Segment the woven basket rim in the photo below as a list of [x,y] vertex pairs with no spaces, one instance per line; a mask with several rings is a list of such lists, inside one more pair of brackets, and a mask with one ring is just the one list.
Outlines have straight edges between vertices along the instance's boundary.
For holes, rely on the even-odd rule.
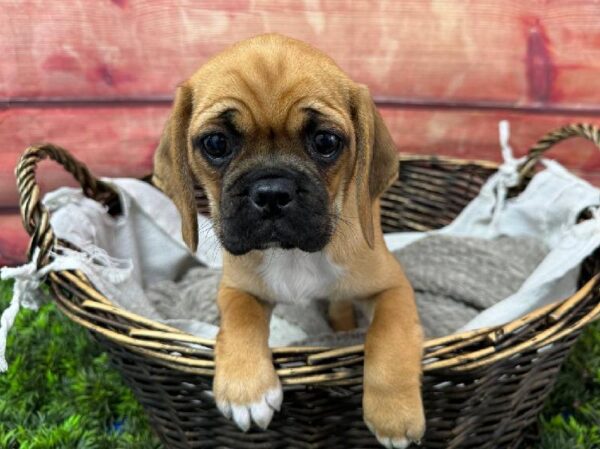
[[[576,324],[560,331],[560,319],[577,306],[579,302],[599,284],[600,273],[596,273],[586,284],[570,297],[536,309],[522,317],[501,325],[454,333],[447,336],[429,339],[424,342],[425,355],[423,368],[425,372],[439,369],[456,367],[456,363],[447,360],[435,361],[436,357],[442,354],[438,348],[445,352],[457,346],[464,346],[468,343],[486,341],[493,345],[504,336],[546,315],[557,327],[544,335],[539,335],[517,347],[512,347],[500,354],[491,354],[487,348],[475,356],[465,356],[460,359],[461,363],[471,362],[456,369],[462,371],[477,368],[520,351],[527,347],[542,347],[550,344],[564,335],[575,331],[600,317],[600,304]],[[114,314],[142,326],[137,329],[131,329],[127,337],[112,331],[107,331],[103,328],[77,316],[66,304],[67,300],[56,302],[59,309],[73,321],[112,340],[128,346],[135,344],[136,338],[153,338],[160,341],[167,341],[171,340],[199,345],[213,349],[216,340],[197,337],[187,332],[128,311],[114,304],[97,290],[83,273],[68,270],[49,273],[53,281],[64,288],[66,279],[82,290],[93,288],[96,301],[90,299],[83,302],[82,306],[83,310],[97,310]],[[313,353],[309,360],[313,362],[320,362],[345,356],[355,355],[363,353],[364,344],[339,347],[317,346],[277,346],[271,348],[274,355],[285,355],[293,353]],[[168,344],[156,344],[156,349],[174,350]],[[476,360],[481,356],[494,356],[485,360]],[[182,357],[177,356],[178,362],[183,362]]]
[[[201,375],[212,376],[214,368],[214,340],[201,338],[117,307],[98,291],[83,273],[76,271],[57,271],[49,274],[48,279],[59,309],[73,321],[100,335],[171,368]],[[425,341],[423,368],[426,373],[440,370],[463,371],[478,369],[527,349],[540,349],[577,330],[600,316],[600,302],[591,306],[587,313],[570,322],[565,317],[572,318],[597,288],[600,278],[600,272],[596,272],[575,294],[568,298],[537,309],[518,319],[502,325],[457,333]],[[112,194],[110,187],[92,176],[86,168],[63,149],[54,145],[48,144],[28,148],[16,169],[24,226],[31,236],[30,259],[35,247],[52,248],[55,238],[49,224],[48,212],[41,206],[39,189],[35,180],[35,167],[40,160],[49,157],[62,164],[80,183],[86,195],[102,201]],[[297,357],[305,356],[305,364],[299,367],[281,368],[277,371],[284,384],[327,383],[334,385],[351,384],[356,381],[356,371],[338,372],[336,368],[362,364],[363,344],[334,348],[328,347],[290,346],[272,348],[274,362],[282,364]],[[600,146],[600,131],[590,125],[570,125],[550,134],[533,147],[521,173],[532,170],[544,151],[558,141],[573,135],[584,135]],[[401,162],[422,161],[453,164],[457,166],[473,165],[495,171],[501,164],[491,161],[463,159],[453,157],[401,154]],[[505,343],[523,327],[544,322],[542,330],[524,341],[514,340],[515,345]],[[49,250],[36,261],[40,267],[49,261]],[[82,298],[79,304],[69,299],[68,294]]]

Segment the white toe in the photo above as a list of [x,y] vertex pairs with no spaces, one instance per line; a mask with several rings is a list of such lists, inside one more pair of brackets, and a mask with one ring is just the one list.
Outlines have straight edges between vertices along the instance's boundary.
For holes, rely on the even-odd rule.
[[[380,444],[388,449],[405,449],[411,445],[411,441],[405,438],[395,438],[383,437],[378,434],[375,430],[374,426],[369,422],[365,420],[365,423],[367,427],[374,435]],[[420,442],[417,443],[420,444]]]
[[252,404],[231,404],[227,402],[217,402],[217,407],[226,418],[232,418],[239,428],[245,432],[249,430],[252,421],[263,430],[266,430],[272,419],[274,411],[279,411],[283,400],[283,393],[280,383],[277,386],[271,389],[258,401]]
[[390,438],[386,437],[381,437],[378,435],[376,435],[376,437],[379,443],[388,449],[393,449],[392,442],[392,441]]
[[232,412],[230,404],[226,402],[223,402],[217,401],[216,406],[217,404],[217,407],[220,411],[226,418],[231,419],[232,415]]
[[277,411],[280,411],[281,406],[283,399],[283,392],[280,384],[278,382],[278,385],[267,392],[265,398],[270,407]]
[[405,438],[399,438],[395,439],[392,439],[391,442],[393,448],[396,449],[403,449],[407,448],[410,444],[410,441]]
[[382,437],[376,434],[375,435],[379,443],[388,449],[405,449],[410,446],[411,442],[405,438],[396,438]]
[[250,412],[246,406],[238,405],[232,405],[231,410],[232,408],[233,420],[241,430],[245,432],[249,430],[250,426]]
[[264,397],[260,402],[255,403],[250,406],[250,411],[252,419],[261,429],[265,430],[268,426],[271,421],[274,411],[268,403]]

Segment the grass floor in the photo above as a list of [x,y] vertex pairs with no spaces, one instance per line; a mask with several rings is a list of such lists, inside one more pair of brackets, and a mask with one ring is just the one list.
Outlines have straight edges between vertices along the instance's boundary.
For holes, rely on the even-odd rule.
[[[7,356],[10,366],[8,373],[0,374],[0,449],[131,449],[162,448],[157,438],[153,436],[141,408],[100,349],[88,336],[84,330],[68,320],[51,304],[46,304],[38,313],[25,310],[21,312],[9,338]],[[562,371],[556,388],[539,419],[541,441],[522,449],[592,449],[600,447],[600,322],[586,330]],[[12,293],[10,282],[0,282],[0,311],[7,307]]]

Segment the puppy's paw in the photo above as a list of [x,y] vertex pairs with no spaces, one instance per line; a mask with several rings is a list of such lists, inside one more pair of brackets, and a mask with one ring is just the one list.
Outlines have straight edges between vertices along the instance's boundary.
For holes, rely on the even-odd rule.
[[268,365],[261,368],[253,366],[245,370],[231,372],[224,367],[217,366],[213,385],[213,389],[216,405],[226,418],[232,419],[243,432],[248,431],[252,422],[264,430],[268,427],[275,411],[279,411],[283,400],[283,391],[279,380],[272,365],[269,360]]
[[363,399],[364,419],[367,426],[381,444],[388,449],[405,449],[413,443],[419,444],[425,430],[425,420],[419,391],[401,392],[370,389],[366,387]]
[[216,404],[219,409],[228,419],[232,419],[241,430],[245,432],[249,430],[252,421],[262,429],[266,430],[271,421],[275,411],[279,411],[283,397],[281,386],[277,385],[263,394],[257,401],[250,403],[237,403],[224,399],[217,400]]

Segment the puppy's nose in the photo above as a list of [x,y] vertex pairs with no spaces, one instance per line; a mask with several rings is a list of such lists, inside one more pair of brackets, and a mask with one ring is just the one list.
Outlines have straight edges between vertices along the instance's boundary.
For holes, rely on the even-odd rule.
[[281,213],[293,203],[296,195],[296,185],[294,181],[283,177],[278,177],[274,178],[269,178],[261,179],[255,182],[250,189],[249,196],[253,206],[261,212],[266,217],[276,215]]

